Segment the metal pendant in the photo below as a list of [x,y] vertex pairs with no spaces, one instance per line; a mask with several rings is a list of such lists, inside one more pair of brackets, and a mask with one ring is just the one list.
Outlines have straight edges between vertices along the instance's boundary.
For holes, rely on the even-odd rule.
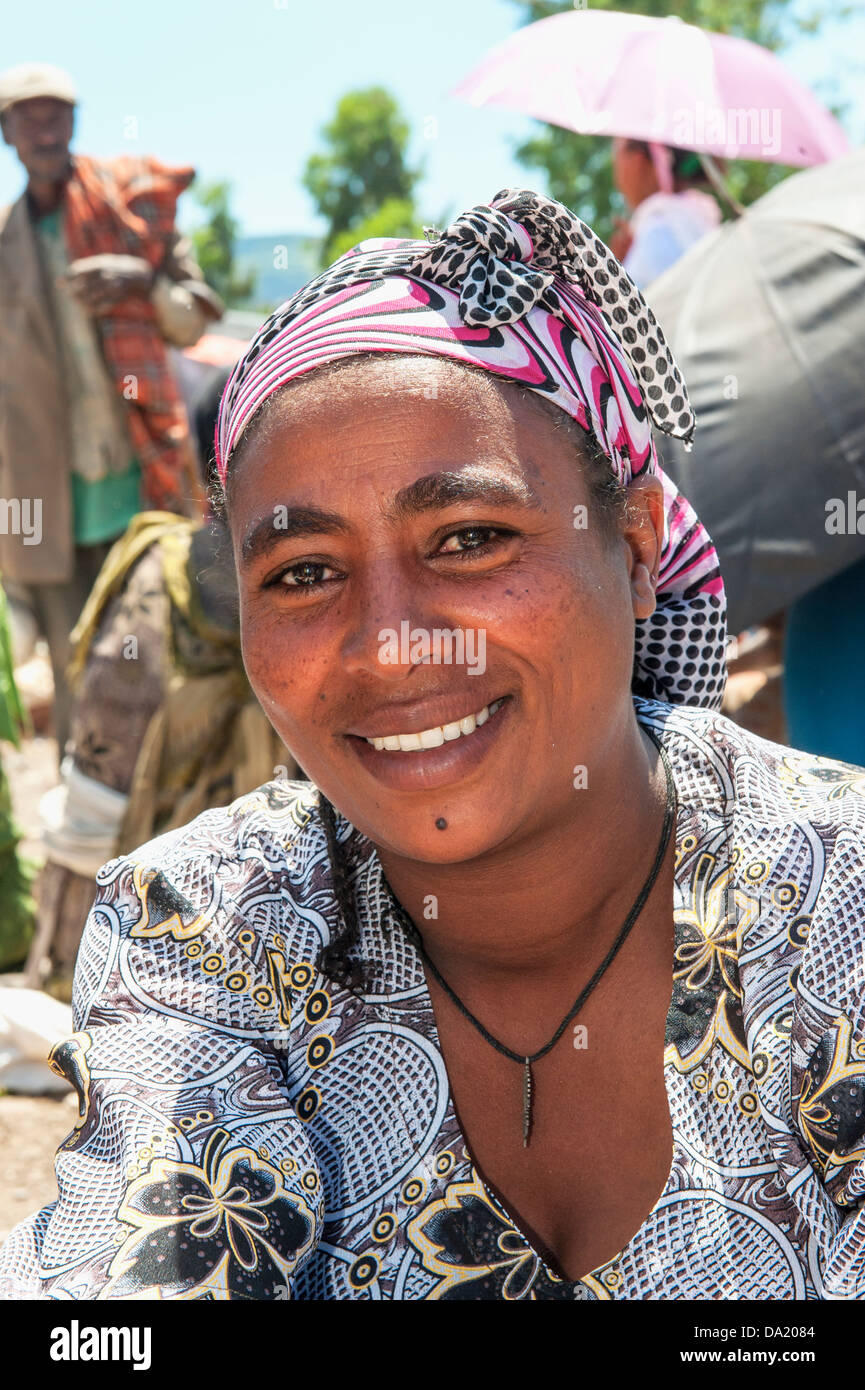
[[523,1148],[528,1147],[530,1136],[532,1120],[532,1110],[533,1082],[530,1057],[525,1057],[523,1071]]

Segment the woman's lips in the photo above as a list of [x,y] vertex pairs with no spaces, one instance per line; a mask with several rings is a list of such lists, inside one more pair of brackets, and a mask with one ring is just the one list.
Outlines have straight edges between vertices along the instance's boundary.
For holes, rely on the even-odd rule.
[[382,784],[395,790],[434,789],[461,780],[481,762],[511,719],[513,699],[507,695],[488,719],[471,733],[431,748],[410,751],[376,750],[365,738],[354,735],[346,735],[347,742],[368,772]]

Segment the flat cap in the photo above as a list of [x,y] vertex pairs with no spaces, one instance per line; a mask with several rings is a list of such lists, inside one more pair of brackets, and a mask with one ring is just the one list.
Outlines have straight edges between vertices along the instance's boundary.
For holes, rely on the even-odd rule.
[[36,63],[17,65],[0,73],[0,114],[18,102],[43,97],[51,97],[75,105],[79,99],[72,77],[63,70],[52,65]]

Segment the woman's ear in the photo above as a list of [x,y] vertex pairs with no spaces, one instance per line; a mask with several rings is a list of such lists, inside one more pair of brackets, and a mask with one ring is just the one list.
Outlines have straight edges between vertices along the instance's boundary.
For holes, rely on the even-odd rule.
[[656,606],[655,594],[664,535],[664,500],[662,483],[656,476],[645,476],[632,481],[627,490],[627,509],[622,535],[629,557],[629,578],[635,619],[641,620],[651,616]]

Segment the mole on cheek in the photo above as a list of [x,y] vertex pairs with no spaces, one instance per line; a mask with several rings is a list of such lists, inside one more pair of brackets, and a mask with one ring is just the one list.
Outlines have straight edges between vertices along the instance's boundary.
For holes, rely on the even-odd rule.
[[436,826],[439,830],[443,830],[447,828],[447,822],[444,817],[440,817],[435,822]]

